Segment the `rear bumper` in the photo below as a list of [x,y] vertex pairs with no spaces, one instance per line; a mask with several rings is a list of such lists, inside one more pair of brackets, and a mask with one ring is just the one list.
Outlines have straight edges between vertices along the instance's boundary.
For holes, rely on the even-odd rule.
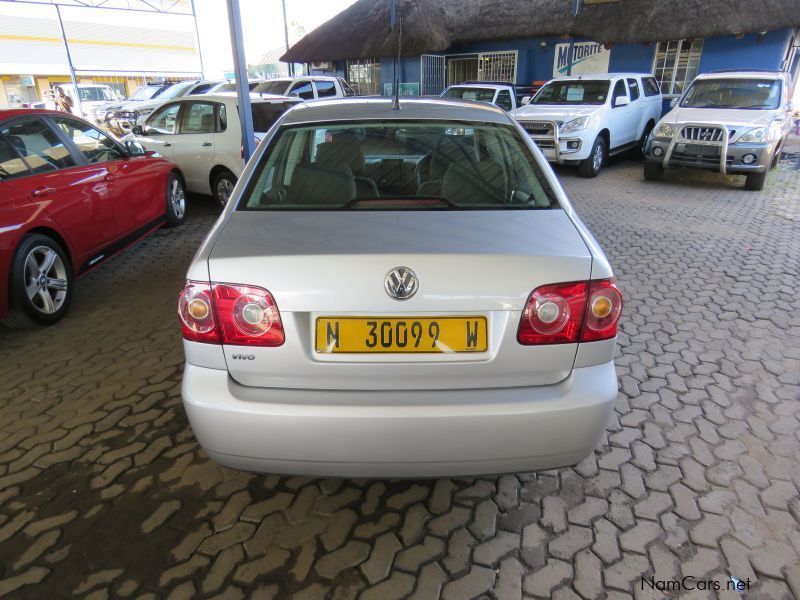
[[334,477],[428,477],[487,474],[548,469],[576,464],[594,450],[607,425],[617,393],[617,382],[613,362],[575,369],[569,377],[556,385],[534,387],[444,391],[360,391],[265,389],[241,386],[224,371],[186,364],[182,389],[184,405],[197,440],[213,460],[228,467],[252,471]]

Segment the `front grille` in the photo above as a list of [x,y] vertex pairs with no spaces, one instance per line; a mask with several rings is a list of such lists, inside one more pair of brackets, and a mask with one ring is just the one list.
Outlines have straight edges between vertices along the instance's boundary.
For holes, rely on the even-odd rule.
[[540,136],[554,136],[553,123],[549,122],[523,121],[525,122],[521,122],[522,128],[531,135]]
[[722,142],[724,135],[723,129],[719,127],[691,126],[682,128],[682,137],[687,140],[706,142]]
[[535,139],[534,142],[541,149],[554,149],[555,145],[554,140],[540,139]]

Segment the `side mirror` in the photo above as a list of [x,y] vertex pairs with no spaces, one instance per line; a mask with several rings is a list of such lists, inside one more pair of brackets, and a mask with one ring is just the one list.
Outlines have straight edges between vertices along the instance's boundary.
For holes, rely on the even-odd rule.
[[615,98],[613,106],[614,108],[619,107],[626,106],[630,104],[630,99],[626,96],[621,96],[616,98]]
[[673,98],[670,102],[670,108],[674,108],[677,106],[679,98],[675,97],[677,98]]
[[137,125],[132,128],[131,132],[135,135],[143,135],[144,133],[142,126]]
[[521,106],[528,105],[531,101],[531,96],[524,96],[521,100],[520,104],[523,105]]
[[129,155],[133,157],[138,156],[145,156],[146,152],[145,148],[140,143],[135,141],[130,140],[125,142],[125,145]]

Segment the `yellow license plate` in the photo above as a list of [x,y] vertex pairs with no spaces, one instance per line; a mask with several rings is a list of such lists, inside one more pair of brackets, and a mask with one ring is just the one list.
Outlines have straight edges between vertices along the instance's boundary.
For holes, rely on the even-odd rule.
[[443,353],[486,352],[488,335],[486,318],[481,316],[447,317],[326,317],[316,319],[316,340],[315,345],[317,353]]

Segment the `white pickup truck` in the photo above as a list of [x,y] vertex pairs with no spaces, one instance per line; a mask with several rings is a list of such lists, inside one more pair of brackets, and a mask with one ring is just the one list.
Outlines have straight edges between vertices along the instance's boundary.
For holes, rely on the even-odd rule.
[[662,95],[654,78],[648,74],[626,73],[558,77],[543,86],[528,104],[515,110],[511,114],[539,147],[549,161],[560,164],[578,165],[581,176],[594,177],[599,173],[607,157],[631,150],[642,153],[649,135],[662,114]]

